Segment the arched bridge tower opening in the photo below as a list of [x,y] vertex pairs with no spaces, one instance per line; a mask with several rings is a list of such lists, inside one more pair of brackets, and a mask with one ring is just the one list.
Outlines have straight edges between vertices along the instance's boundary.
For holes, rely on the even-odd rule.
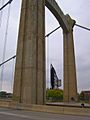
[[63,30],[64,51],[63,54],[64,52],[64,101],[66,102],[70,102],[73,97],[76,101],[77,99],[77,92],[76,77],[75,58],[74,54],[73,35],[73,29],[75,22],[75,21],[71,19],[69,15],[64,15],[64,14],[58,5],[55,0],[32,0],[34,1],[28,0],[22,0],[21,14],[20,23],[19,34],[18,38],[17,53],[16,61],[15,74],[14,82],[13,95],[13,100],[17,101],[21,103],[28,104],[45,104],[45,88],[46,90],[45,83],[46,85],[45,80],[45,5],[51,11],[58,21]]

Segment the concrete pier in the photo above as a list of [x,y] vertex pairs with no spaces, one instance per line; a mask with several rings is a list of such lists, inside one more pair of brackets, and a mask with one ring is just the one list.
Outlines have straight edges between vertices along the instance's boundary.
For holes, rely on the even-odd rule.
[[19,33],[17,51],[16,64],[15,71],[14,88],[13,93],[14,91],[13,99],[19,102],[29,104],[44,104],[45,100],[45,61],[45,5],[44,0],[22,0],[21,16],[20,23]]

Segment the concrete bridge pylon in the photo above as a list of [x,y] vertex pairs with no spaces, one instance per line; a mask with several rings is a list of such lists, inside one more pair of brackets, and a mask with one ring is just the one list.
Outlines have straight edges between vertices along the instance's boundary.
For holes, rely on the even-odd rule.
[[[63,13],[57,4],[55,0],[22,0],[22,4],[20,22],[19,33],[18,38],[17,53],[15,71],[14,85],[13,92],[13,100],[17,101],[21,103],[28,104],[45,104],[45,87],[46,89],[45,82],[45,4],[54,15],[57,19],[63,30],[64,52],[64,101],[69,102],[71,99],[72,98],[76,99],[77,89],[76,82],[76,78],[75,59],[74,52],[73,35],[73,31],[74,22],[70,17],[63,14]],[[73,92],[70,91],[74,90],[73,91]]]

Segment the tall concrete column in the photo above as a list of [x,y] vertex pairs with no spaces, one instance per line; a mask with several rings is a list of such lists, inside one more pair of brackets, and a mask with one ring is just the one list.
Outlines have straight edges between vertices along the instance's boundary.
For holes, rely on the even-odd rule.
[[20,23],[19,35],[18,39],[17,52],[16,62],[15,73],[14,85],[13,94],[13,99],[19,102],[21,102],[27,104],[44,104],[45,100],[45,1],[43,0],[22,0],[21,16]]
[[64,102],[78,101],[77,100],[77,85],[76,74],[75,59],[74,47],[73,38],[73,27],[75,23],[75,21],[73,21],[68,15],[67,18],[69,24],[69,28],[70,26],[69,32],[66,33],[66,32],[63,33],[64,39]]

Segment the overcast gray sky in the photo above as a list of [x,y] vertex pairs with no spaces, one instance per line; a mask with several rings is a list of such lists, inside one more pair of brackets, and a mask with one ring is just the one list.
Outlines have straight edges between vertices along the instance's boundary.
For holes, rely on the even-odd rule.
[[[77,27],[75,25],[74,30],[74,39],[75,49],[76,61],[77,77],[77,81],[78,91],[85,90],[90,90],[90,56],[89,58],[90,52],[89,48],[90,44],[90,31],[85,30]],[[50,37],[46,39],[47,51],[47,73],[48,73],[50,64],[51,62],[54,66],[56,70],[57,74],[60,79],[62,79],[62,89],[63,87],[63,38],[62,29],[59,29],[53,34],[49,36]],[[65,14],[69,14],[75,21],[76,19],[76,23],[87,27],[90,28],[90,13],[89,15],[90,7],[90,0],[56,0],[60,7],[64,13]],[[20,7],[21,0],[13,0],[11,7],[11,11],[10,16],[9,25],[7,37],[7,44],[5,58],[6,59],[16,54],[16,47],[18,32],[19,19]],[[12,87],[11,86],[11,81],[13,77],[13,72],[10,71],[13,69],[13,62],[9,62],[11,63],[6,64],[4,68],[4,78],[3,78],[5,82],[3,82],[3,89],[6,90],[11,91]],[[2,22],[2,26],[0,28],[0,63],[2,62],[3,50],[4,41],[5,35],[6,24],[7,20],[7,16],[8,6],[3,10]],[[45,28],[46,26],[46,34],[53,30],[54,29],[59,26],[59,25],[56,19],[46,7],[46,17],[45,19],[46,23]],[[48,74],[47,75],[47,86],[51,86],[49,84]],[[3,1],[8,1],[9,0],[5,0]],[[0,0],[0,3],[1,1],[3,0]],[[8,83],[6,82],[9,81]],[[0,4],[1,7],[1,3]]]

